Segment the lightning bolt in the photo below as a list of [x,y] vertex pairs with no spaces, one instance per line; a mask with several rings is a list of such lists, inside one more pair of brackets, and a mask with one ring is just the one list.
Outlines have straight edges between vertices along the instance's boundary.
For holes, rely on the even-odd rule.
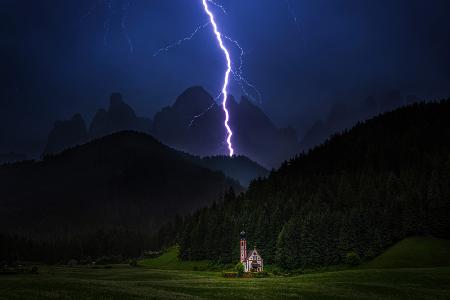
[[[232,43],[240,52],[240,63],[238,67],[232,69],[233,78],[239,85],[244,94],[256,102],[262,103],[262,95],[258,88],[247,80],[244,76],[243,72],[245,52],[237,40],[235,40],[224,34],[223,37]],[[206,24],[200,25],[188,35],[184,37],[173,43],[161,48],[154,52],[153,57],[156,57],[173,49],[180,46],[184,43],[192,40],[201,31],[209,26],[211,22],[207,22]],[[250,88],[256,94],[256,98],[248,91],[246,87]],[[221,97],[222,93],[221,93],[216,99]],[[207,1],[211,2],[210,0]]]
[[230,115],[227,106],[229,77],[232,70],[231,64],[231,58],[228,50],[225,46],[222,37],[222,35],[218,28],[218,25],[216,24],[214,14],[210,10],[208,4],[209,0],[202,0],[203,5],[205,12],[209,17],[215,35],[218,43],[221,49],[224,53],[227,63],[227,68],[225,72],[224,81],[222,90],[223,98],[222,107],[225,114],[225,118],[224,125],[227,131],[228,136],[227,139],[228,148],[230,157],[234,156],[234,151],[232,143],[232,137],[233,133],[229,124]]

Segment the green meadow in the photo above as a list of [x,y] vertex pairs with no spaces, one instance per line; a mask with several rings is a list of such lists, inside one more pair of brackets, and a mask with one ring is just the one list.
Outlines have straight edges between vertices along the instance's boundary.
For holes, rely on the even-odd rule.
[[221,277],[221,273],[201,270],[208,267],[208,262],[193,263],[179,261],[173,249],[159,258],[142,260],[137,268],[125,265],[114,265],[109,268],[39,266],[39,274],[0,275],[0,299],[150,299],[410,299],[450,299],[450,242],[429,238],[411,238],[403,241],[389,249],[382,255],[371,262],[353,269],[315,273],[292,276],[272,276],[268,278],[248,279],[226,279]]

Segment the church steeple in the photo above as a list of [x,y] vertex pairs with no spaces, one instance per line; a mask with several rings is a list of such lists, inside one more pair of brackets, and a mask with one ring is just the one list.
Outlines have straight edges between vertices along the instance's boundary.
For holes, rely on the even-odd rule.
[[246,236],[245,231],[242,231],[240,234],[240,262],[243,263],[246,261],[247,257],[247,249]]

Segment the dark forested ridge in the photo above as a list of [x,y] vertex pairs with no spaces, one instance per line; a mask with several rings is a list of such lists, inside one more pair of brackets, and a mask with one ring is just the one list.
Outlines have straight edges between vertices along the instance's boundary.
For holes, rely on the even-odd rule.
[[227,176],[237,180],[244,186],[247,187],[252,180],[259,178],[265,177],[268,175],[269,171],[257,163],[248,158],[244,156],[234,156],[231,158],[228,156],[213,156],[209,157],[204,157],[200,159],[197,159],[193,162],[209,169],[223,172]]
[[177,242],[181,247],[181,257],[188,260],[211,259],[224,262],[236,261],[239,256],[239,230],[246,229],[249,247],[257,246],[266,262],[288,269],[297,269],[344,263],[352,263],[375,256],[388,246],[405,237],[412,235],[432,235],[450,239],[450,100],[437,103],[424,103],[411,105],[379,116],[364,123],[360,123],[350,130],[334,136],[322,145],[287,162],[278,170],[271,173],[268,178],[254,181],[246,193],[237,196],[231,191],[226,194],[224,202],[198,211],[190,217],[168,224],[160,230],[158,240],[161,246]]
[[[172,149],[160,143],[149,135],[133,132],[120,132],[46,158],[42,161],[23,162],[0,167],[0,259],[14,254],[23,259],[41,259],[56,260],[60,258],[78,258],[88,255],[123,254],[139,254],[146,246],[145,239],[158,229],[158,226],[176,216],[192,212],[221,198],[224,192],[231,187],[242,190],[237,181],[227,178],[220,172],[208,169],[195,163],[198,159]],[[39,241],[39,245],[34,244],[26,238]],[[1,237],[1,233],[6,233],[9,237]],[[11,238],[11,234],[20,236]]]

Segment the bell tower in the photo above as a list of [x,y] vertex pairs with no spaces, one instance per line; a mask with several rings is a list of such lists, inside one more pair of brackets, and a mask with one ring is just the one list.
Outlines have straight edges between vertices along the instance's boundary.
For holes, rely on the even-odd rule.
[[246,261],[247,257],[247,250],[246,235],[245,231],[242,231],[240,234],[240,262],[243,263]]

